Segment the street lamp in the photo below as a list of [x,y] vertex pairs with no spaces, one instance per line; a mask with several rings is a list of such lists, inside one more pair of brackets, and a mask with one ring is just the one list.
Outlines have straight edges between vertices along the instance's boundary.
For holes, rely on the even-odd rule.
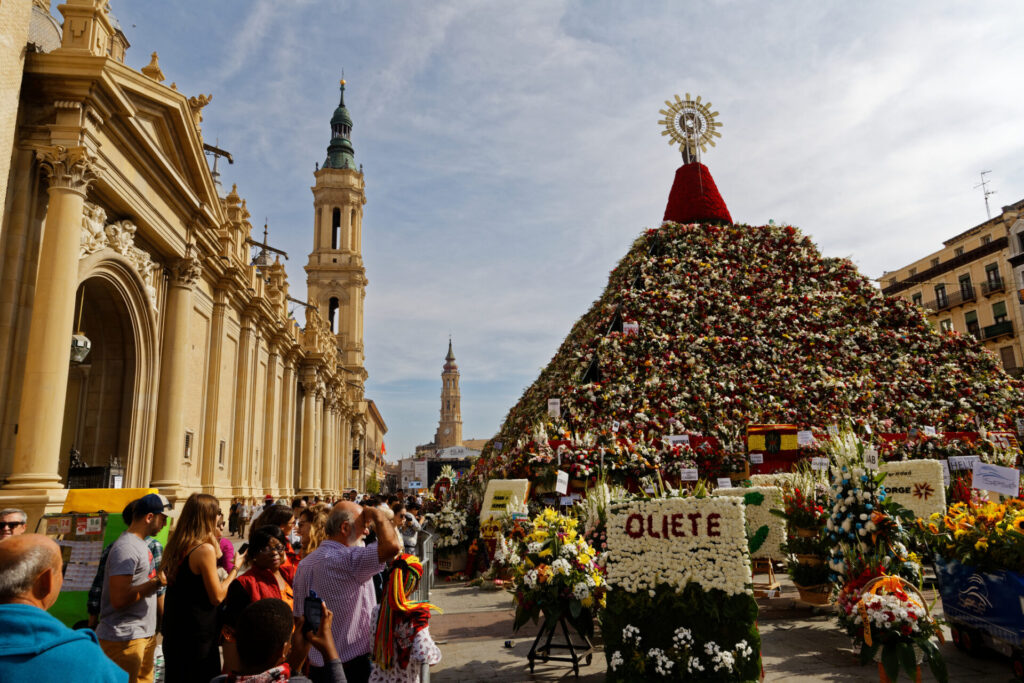
[[80,297],[77,330],[72,336],[71,343],[71,362],[75,364],[81,364],[89,353],[92,345],[91,340],[81,331],[81,322],[84,305],[84,284],[81,289],[81,293]]

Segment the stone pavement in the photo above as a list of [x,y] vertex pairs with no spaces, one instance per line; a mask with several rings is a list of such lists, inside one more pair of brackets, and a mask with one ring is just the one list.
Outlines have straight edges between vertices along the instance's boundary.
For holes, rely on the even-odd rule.
[[[534,674],[530,674],[525,658],[539,627],[530,623],[514,635],[512,629],[514,613],[510,594],[440,580],[432,590],[431,601],[443,609],[445,614],[435,614],[431,620],[431,633],[443,653],[442,662],[431,668],[431,682],[566,681],[596,682],[605,680],[606,664],[598,633],[592,664],[581,667],[579,680],[575,678],[568,662],[538,663]],[[786,577],[780,577],[783,587],[782,595],[774,599],[761,601],[760,625],[765,681],[776,683],[810,683],[820,681],[857,682],[878,681],[876,668],[859,666],[848,639],[836,624],[830,608],[812,608],[797,601],[794,590]],[[952,682],[969,681],[973,683],[1014,681],[1009,660],[993,652],[982,658],[970,658],[952,645],[946,629],[947,643],[941,646]],[[922,681],[935,680],[925,666]],[[510,649],[503,646],[508,639],[514,642]]]

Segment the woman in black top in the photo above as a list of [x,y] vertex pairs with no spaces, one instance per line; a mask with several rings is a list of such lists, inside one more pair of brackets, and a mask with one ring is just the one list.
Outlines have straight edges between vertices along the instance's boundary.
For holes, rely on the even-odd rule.
[[217,499],[209,494],[192,494],[186,502],[164,552],[162,567],[169,577],[162,628],[166,683],[193,683],[197,681],[208,681],[221,672],[216,608],[225,597],[228,586],[238,573],[234,567],[223,582],[218,578],[216,564],[219,547],[214,534],[220,509]]

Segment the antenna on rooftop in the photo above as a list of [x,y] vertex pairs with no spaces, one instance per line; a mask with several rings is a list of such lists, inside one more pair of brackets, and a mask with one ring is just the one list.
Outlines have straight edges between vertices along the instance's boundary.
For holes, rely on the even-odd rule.
[[978,185],[974,185],[974,189],[982,188],[986,209],[988,219],[991,219],[991,215],[989,201],[989,196],[996,193],[996,190],[988,190],[988,182],[984,176],[992,172],[989,170],[980,172],[981,181]]

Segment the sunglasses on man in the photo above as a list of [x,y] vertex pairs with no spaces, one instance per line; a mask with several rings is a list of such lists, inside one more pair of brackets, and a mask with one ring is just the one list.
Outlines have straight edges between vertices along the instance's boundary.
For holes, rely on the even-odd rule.
[[26,522],[14,521],[10,521],[6,522],[0,522],[0,530],[5,528],[12,531],[18,527],[25,526]]

